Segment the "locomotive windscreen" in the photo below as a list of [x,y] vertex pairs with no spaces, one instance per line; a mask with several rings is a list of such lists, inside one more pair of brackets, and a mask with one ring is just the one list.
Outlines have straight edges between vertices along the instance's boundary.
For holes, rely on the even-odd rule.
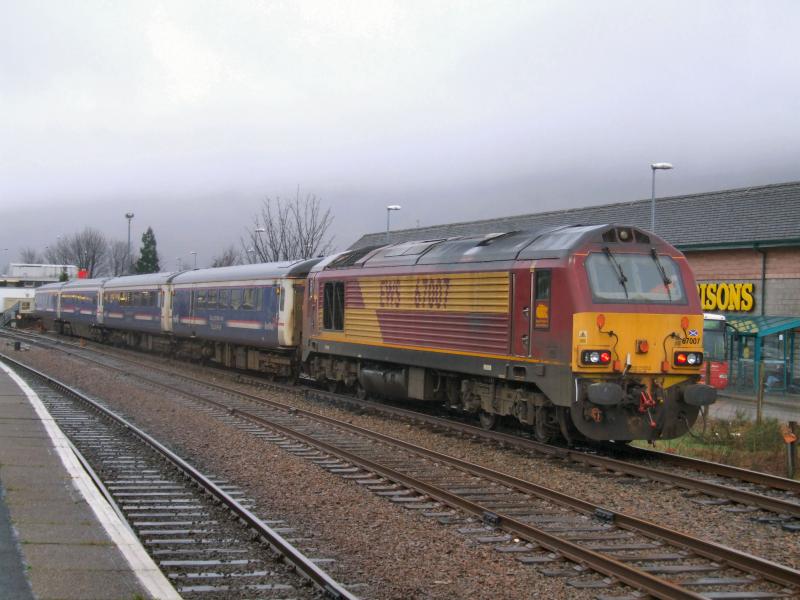
[[685,304],[687,300],[679,268],[673,259],[667,256],[648,254],[614,253],[608,250],[602,253],[596,252],[590,254],[585,263],[590,285],[595,302],[618,303],[662,303]]

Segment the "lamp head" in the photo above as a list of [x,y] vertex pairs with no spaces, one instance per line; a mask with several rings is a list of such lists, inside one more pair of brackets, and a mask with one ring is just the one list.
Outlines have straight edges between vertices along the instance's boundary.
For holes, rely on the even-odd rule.
[[668,170],[673,169],[673,165],[670,163],[663,162],[659,162],[657,163],[653,163],[650,165],[652,170]]

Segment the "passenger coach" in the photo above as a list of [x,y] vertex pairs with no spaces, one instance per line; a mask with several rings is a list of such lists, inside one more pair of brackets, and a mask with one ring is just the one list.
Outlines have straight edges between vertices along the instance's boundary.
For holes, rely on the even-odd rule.
[[171,281],[172,309],[169,319],[173,336],[187,339],[183,345],[191,348],[193,353],[216,361],[226,366],[257,370],[284,376],[296,375],[299,367],[297,352],[301,340],[302,306],[306,277],[311,267],[322,259],[260,264],[196,270],[177,275]]

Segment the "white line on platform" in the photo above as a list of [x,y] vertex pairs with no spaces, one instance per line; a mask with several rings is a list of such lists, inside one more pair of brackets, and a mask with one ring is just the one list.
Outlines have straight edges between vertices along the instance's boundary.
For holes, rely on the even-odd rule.
[[117,546],[146,590],[157,600],[182,600],[180,596],[143,548],[140,542],[127,525],[120,518],[100,493],[74,453],[68,440],[37,395],[19,376],[1,361],[0,366],[24,392],[43,424],[60,458],[71,478],[74,486],[79,490],[112,540]]

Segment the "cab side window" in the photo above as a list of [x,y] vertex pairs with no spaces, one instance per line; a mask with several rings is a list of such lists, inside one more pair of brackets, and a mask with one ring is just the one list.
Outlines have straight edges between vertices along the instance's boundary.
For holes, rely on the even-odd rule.
[[551,270],[535,270],[535,277],[534,314],[534,329],[539,330],[548,330],[550,326],[551,290]]

